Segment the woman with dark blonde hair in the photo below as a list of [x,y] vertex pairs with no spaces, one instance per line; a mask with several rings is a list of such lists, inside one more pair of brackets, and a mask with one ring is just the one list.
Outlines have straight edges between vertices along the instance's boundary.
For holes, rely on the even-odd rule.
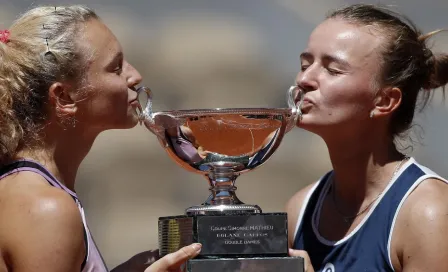
[[448,271],[448,240],[446,236],[448,228],[448,181],[397,150],[394,140],[410,128],[418,100],[426,102],[433,89],[445,86],[448,81],[448,54],[434,54],[426,43],[437,31],[424,35],[409,21],[387,9],[371,5],[356,4],[333,11],[312,33],[306,49],[301,55],[301,69],[297,77],[297,86],[304,91],[303,118],[297,126],[321,136],[327,145],[333,168],[318,181],[295,194],[287,204],[289,219],[291,254],[305,257],[307,261],[307,272],[314,271],[334,272],[339,271]]
[[[80,6],[40,7],[32,9],[17,19],[10,29],[0,32],[0,254],[0,271],[24,272],[28,271],[57,272],[76,271],[103,272],[107,269],[89,231],[82,206],[74,190],[77,171],[99,133],[109,129],[126,129],[134,127],[138,122],[136,85],[142,80],[138,71],[126,61],[120,44],[109,29],[91,9]],[[150,258],[154,257],[152,252],[140,253],[112,271],[177,271],[186,260],[198,254],[201,245],[193,244],[163,258],[148,267]]]

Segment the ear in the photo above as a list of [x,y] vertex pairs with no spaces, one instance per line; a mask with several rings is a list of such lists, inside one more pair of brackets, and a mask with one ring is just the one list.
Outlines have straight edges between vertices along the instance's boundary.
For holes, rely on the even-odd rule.
[[67,84],[59,82],[55,82],[50,86],[49,91],[49,97],[50,103],[55,106],[57,116],[69,116],[74,117],[77,111],[77,107],[75,101],[70,94],[70,86]]
[[378,92],[378,93],[374,100],[374,109],[373,107],[374,116],[388,116],[392,114],[398,107],[401,103],[402,97],[402,92],[399,88],[395,87],[388,87],[390,88],[385,88]]

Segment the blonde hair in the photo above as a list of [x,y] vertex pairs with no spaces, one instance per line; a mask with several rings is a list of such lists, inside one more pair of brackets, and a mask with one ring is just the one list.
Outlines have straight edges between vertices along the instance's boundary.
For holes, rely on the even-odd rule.
[[0,165],[5,163],[14,158],[18,151],[36,145],[41,138],[40,134],[48,114],[47,108],[48,96],[48,89],[54,82],[68,80],[80,81],[83,77],[83,71],[86,65],[83,51],[77,41],[80,36],[83,24],[91,19],[99,19],[95,12],[84,6],[53,7],[38,7],[30,10],[17,19],[9,29],[10,35],[8,40],[0,44]]

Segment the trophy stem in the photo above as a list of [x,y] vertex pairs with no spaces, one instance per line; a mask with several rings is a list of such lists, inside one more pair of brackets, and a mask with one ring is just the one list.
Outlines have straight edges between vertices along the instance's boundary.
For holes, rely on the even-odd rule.
[[235,180],[239,175],[234,171],[241,167],[239,163],[231,162],[215,162],[210,164],[210,171],[207,176],[209,181],[211,194],[207,200],[200,206],[195,206],[191,207],[186,210],[186,214],[224,214],[247,213],[261,213],[262,211],[258,205],[249,205],[245,204],[237,197],[235,192],[237,188],[235,185]]
[[211,199],[208,200],[206,204],[213,205],[234,205],[245,204],[239,200],[235,192],[237,188],[235,185],[235,181],[237,176],[233,170],[229,169],[218,168],[214,168],[208,175],[210,186],[209,190],[211,191]]

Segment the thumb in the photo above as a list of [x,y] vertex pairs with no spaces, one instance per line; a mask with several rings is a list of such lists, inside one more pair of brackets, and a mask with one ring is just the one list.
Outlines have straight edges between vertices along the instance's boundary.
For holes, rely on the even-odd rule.
[[154,263],[144,271],[147,272],[161,272],[173,270],[178,269],[183,263],[192,258],[198,255],[201,249],[202,245],[197,243],[184,247],[175,252],[166,255]]
[[313,267],[309,256],[307,252],[303,250],[299,250],[289,249],[289,256],[294,257],[302,257],[304,260],[304,271],[307,272],[314,272],[314,268]]

